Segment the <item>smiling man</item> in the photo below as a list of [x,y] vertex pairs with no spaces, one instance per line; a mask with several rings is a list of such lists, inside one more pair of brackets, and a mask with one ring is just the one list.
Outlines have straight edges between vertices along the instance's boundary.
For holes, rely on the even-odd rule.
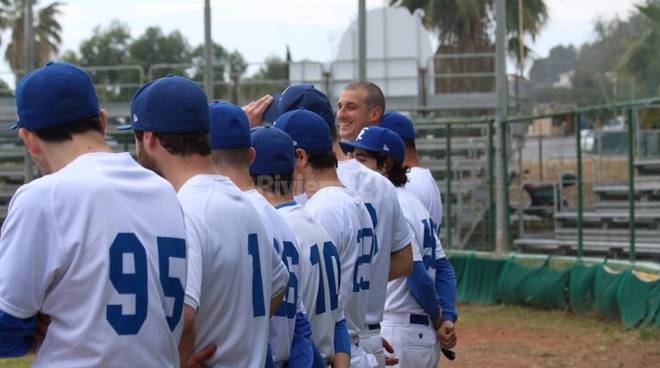
[[379,125],[382,117],[385,111],[385,99],[381,89],[376,84],[369,82],[350,83],[341,94],[337,103],[337,113],[336,115],[339,126],[339,134],[341,141],[350,142],[355,141],[360,131],[364,128],[373,125]]

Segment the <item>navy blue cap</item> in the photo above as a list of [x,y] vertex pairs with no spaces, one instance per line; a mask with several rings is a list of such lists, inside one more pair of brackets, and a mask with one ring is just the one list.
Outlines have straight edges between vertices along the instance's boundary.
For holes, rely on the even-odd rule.
[[364,150],[383,153],[396,159],[403,164],[405,156],[405,148],[404,143],[401,137],[393,131],[382,127],[372,126],[362,129],[355,142],[339,142],[344,151],[352,152],[356,148],[364,149]]
[[51,126],[67,124],[100,115],[99,103],[91,77],[82,69],[74,65],[66,63],[49,63],[46,65],[28,74],[19,81],[16,90],[16,100],[17,112],[19,120],[11,129],[24,128],[28,130],[35,130]]
[[325,152],[332,151],[332,140],[331,133],[326,123],[320,116],[313,112],[306,110],[293,110],[282,115],[275,121],[274,126],[282,130],[286,133],[293,139],[295,147],[303,149],[309,152]]
[[212,149],[223,149],[246,148],[250,147],[250,131],[248,115],[238,106],[228,103],[215,101],[209,105],[211,124],[210,144]]
[[273,95],[273,99],[271,103],[264,113],[262,119],[265,122],[273,123],[281,114],[278,111],[279,104],[279,100],[281,96],[281,92],[277,94]]
[[203,90],[194,82],[184,77],[170,75],[147,83],[138,90],[133,98],[131,105],[131,124],[119,126],[118,130],[135,129],[133,130],[167,133],[204,133],[209,132],[210,126],[209,110],[207,97]]
[[415,140],[415,132],[412,121],[410,118],[398,112],[386,112],[382,117],[380,122],[380,126],[386,128],[390,129],[397,133],[402,139],[406,139]]
[[[269,108],[276,109],[277,113],[276,117],[290,111],[300,109],[305,109],[313,112],[322,117],[331,131],[335,125],[335,115],[327,97],[324,93],[315,88],[313,84],[300,84],[289,86],[282,94],[273,99],[273,102]],[[264,121],[273,121],[267,119],[264,117]],[[267,109],[265,116],[269,113]]]
[[251,136],[252,146],[256,152],[256,157],[250,168],[250,173],[255,176],[262,175],[274,175],[293,174],[295,165],[295,149],[293,139],[281,130],[267,126],[265,127],[258,127],[251,130]]

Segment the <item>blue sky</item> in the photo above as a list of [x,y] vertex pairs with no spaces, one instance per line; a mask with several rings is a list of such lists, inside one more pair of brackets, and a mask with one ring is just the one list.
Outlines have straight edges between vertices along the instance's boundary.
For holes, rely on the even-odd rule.
[[[320,61],[331,61],[334,57],[343,31],[357,15],[357,0],[212,0],[213,16],[213,39],[230,49],[238,49],[249,62],[259,62],[271,54],[283,55],[286,45],[290,46],[294,60],[308,59]],[[106,26],[115,18],[125,22],[129,27],[133,36],[139,36],[147,26],[158,25],[167,32],[177,29],[181,31],[194,46],[203,41],[203,0],[65,0],[61,22],[63,26],[63,49],[77,49],[79,43],[90,35],[96,25]],[[593,21],[599,17],[611,18],[618,14],[624,18],[640,0],[546,0],[550,10],[551,21],[537,41],[533,48],[538,56],[545,56],[550,48],[558,44],[580,44],[592,38]],[[385,0],[366,0],[368,9],[384,6]],[[9,69],[4,61],[0,67],[0,76]],[[8,38],[4,34],[2,48]],[[41,4],[52,0],[40,0]]]

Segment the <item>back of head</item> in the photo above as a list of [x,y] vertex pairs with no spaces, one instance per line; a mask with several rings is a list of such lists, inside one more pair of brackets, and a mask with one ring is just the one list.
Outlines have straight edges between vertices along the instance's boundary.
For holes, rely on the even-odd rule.
[[295,165],[295,149],[293,139],[282,130],[270,127],[260,127],[252,129],[251,134],[252,146],[256,152],[256,157],[250,167],[250,173],[255,184],[265,192],[286,196],[291,195],[292,189],[292,182]]
[[310,157],[310,165],[316,169],[336,168],[337,164],[337,160],[332,150],[333,141],[330,130],[325,121],[318,115],[310,111],[304,110],[294,110],[281,115],[275,122],[274,126],[282,130],[290,136],[293,140],[295,148],[304,150]]
[[238,106],[228,103],[215,101],[209,105],[210,118],[211,124],[211,136],[210,140],[213,160],[217,165],[227,165],[243,169],[246,169],[250,164],[251,157],[250,152],[251,143],[249,121],[245,112]]
[[133,128],[139,141],[143,132],[155,132],[159,141],[168,152],[173,155],[185,156],[193,154],[206,155],[210,154],[209,140],[208,136],[210,123],[207,97],[203,90],[194,82],[184,77],[170,75],[166,77],[147,83],[138,90],[133,98],[131,106],[131,125],[119,127],[120,131]]
[[46,142],[58,142],[71,141],[74,134],[81,134],[91,131],[103,134],[103,128],[101,123],[99,103],[92,80],[85,71],[74,65],[66,63],[50,63],[28,74],[18,82],[16,92],[16,100],[17,112],[19,119],[15,126],[34,133],[42,140]]
[[382,117],[380,126],[392,130],[402,138],[406,147],[415,150],[415,141],[416,135],[412,121],[409,117],[398,112],[387,112]]
[[335,124],[335,115],[331,105],[326,95],[311,84],[290,85],[279,97],[275,98],[265,115],[269,115],[272,122],[278,117],[287,112],[300,109],[308,110],[317,114],[326,122],[332,133],[336,131]]

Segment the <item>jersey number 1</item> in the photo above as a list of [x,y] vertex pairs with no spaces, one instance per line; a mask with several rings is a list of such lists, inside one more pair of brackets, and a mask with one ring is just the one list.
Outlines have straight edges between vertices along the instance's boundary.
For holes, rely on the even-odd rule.
[[[118,233],[110,248],[110,281],[119,294],[130,294],[135,296],[135,310],[133,314],[124,314],[122,305],[107,305],[106,312],[106,318],[118,335],[133,335],[138,334],[147,317],[148,301],[148,272],[146,251],[142,244],[134,233]],[[177,238],[157,237],[160,281],[165,297],[174,298],[174,304],[171,316],[166,317],[170,330],[174,330],[180,320],[183,308],[183,302],[185,290],[180,280],[169,276],[170,266],[169,262],[170,258],[186,258],[186,245],[184,239]],[[125,271],[124,254],[132,255],[132,272]]]

